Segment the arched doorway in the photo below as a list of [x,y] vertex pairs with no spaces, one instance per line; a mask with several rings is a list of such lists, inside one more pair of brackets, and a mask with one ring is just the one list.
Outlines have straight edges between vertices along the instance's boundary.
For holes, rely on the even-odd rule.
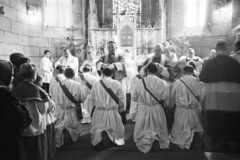
[[122,29],[121,34],[121,47],[133,47],[133,33],[130,27],[128,26],[126,26]]

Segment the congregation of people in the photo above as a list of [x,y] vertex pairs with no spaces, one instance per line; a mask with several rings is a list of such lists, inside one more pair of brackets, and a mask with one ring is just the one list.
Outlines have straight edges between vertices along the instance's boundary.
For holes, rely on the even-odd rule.
[[[126,85],[127,70],[125,56],[118,50],[115,41],[109,41],[107,45],[107,52],[96,61],[92,59],[93,49],[87,49],[87,59],[80,67],[78,59],[71,54],[71,49],[63,48],[63,55],[53,64],[50,58],[51,52],[46,50],[38,68],[32,63],[29,58],[20,53],[13,53],[10,57],[10,61],[0,60],[1,127],[2,125],[1,137],[2,155],[4,160],[50,160],[56,153],[56,148],[76,142],[82,133],[82,124],[91,123],[90,133],[91,137],[89,141],[95,150],[103,150],[113,146],[125,146],[125,123],[134,123],[134,129],[133,138],[137,148],[140,152],[147,153],[152,150],[157,152],[170,147],[170,143],[174,144],[183,149],[213,151],[211,145],[219,146],[216,151],[233,151],[236,145],[239,151],[240,146],[240,132],[239,128],[240,122],[240,41],[235,43],[233,54],[228,53],[226,41],[219,40],[210,52],[209,57],[201,58],[196,55],[194,48],[188,48],[185,55],[180,57],[169,49],[169,43],[166,41],[155,46],[153,55],[149,56],[141,65],[137,66],[138,75],[131,75],[130,81]],[[130,120],[125,119],[130,116]]]

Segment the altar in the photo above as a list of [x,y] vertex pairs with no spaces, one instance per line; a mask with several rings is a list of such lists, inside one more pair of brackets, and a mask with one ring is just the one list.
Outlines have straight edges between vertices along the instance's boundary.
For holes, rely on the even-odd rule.
[[[97,6],[98,1],[90,0],[89,13],[88,21],[89,35],[89,40],[95,51],[96,58],[107,52],[106,51],[106,44],[112,40],[116,42],[119,50],[120,50],[124,53],[126,58],[130,60],[142,60],[146,58],[148,54],[151,54],[155,45],[162,42],[166,40],[166,17],[165,0],[158,0],[152,1],[156,3],[151,5],[156,7],[150,9],[155,10],[155,12],[144,17],[145,11],[143,14],[144,5],[141,0],[118,0],[102,1],[110,4],[106,4],[101,8]],[[102,9],[108,10],[103,12]]]

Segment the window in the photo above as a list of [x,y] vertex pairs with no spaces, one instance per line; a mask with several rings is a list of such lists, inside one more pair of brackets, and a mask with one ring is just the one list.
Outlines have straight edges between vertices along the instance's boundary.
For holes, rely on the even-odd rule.
[[71,26],[72,26],[72,0],[45,0],[45,22],[46,26],[51,27],[67,28]]
[[138,27],[140,27],[141,19],[141,0],[113,0],[113,25],[115,29],[117,25],[117,18],[119,15],[120,19],[120,21],[125,14],[129,14],[128,15],[130,18],[131,22],[134,22],[135,16],[136,14],[136,22]]
[[207,0],[186,0],[186,6],[185,23],[185,27],[188,27],[201,26],[205,24],[206,15],[207,7]]

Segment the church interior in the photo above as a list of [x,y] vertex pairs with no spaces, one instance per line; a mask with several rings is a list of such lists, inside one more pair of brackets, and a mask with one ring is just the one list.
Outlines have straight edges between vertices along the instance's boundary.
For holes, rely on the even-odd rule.
[[[137,66],[154,53],[154,47],[167,41],[169,45],[169,50],[175,53],[178,58],[186,54],[187,48],[193,48],[195,51],[195,55],[203,59],[209,56],[210,51],[214,48],[218,40],[223,40],[227,42],[227,49],[229,53],[233,53],[235,42],[240,41],[240,0],[0,0],[0,59],[5,60],[9,60],[12,53],[21,53],[29,58],[32,63],[39,67],[45,50],[51,51],[51,60],[54,64],[63,54],[63,48],[71,48],[73,56],[77,57],[79,61],[79,67],[87,59],[87,55],[89,48],[93,51],[92,58],[97,60],[107,52],[107,45],[109,41],[115,41],[118,51],[123,53],[126,58],[127,82],[133,76],[137,74]],[[162,159],[206,160],[229,159],[240,159],[240,154],[220,153],[213,155],[209,152],[204,152],[181,150],[172,145],[172,151],[162,151],[158,153],[143,154],[137,151],[133,141],[133,128],[134,124],[132,123],[126,125],[126,147],[114,147],[105,151],[99,152],[91,148],[89,131],[90,125],[83,125],[83,130],[82,134],[76,143],[58,149],[53,160],[98,159]]]

